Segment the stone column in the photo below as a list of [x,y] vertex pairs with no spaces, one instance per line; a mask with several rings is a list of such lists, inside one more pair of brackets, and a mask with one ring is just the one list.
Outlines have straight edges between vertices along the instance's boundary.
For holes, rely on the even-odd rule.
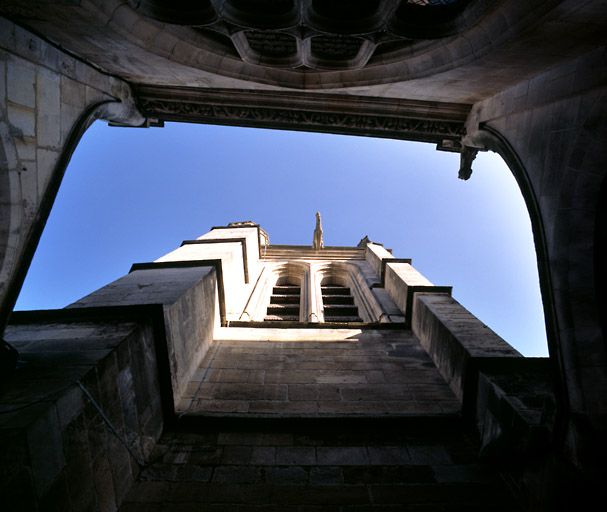
[[308,292],[307,296],[308,300],[307,305],[307,321],[313,323],[321,322],[324,318],[322,313],[323,307],[321,289],[316,266],[313,262],[310,266],[308,286]]

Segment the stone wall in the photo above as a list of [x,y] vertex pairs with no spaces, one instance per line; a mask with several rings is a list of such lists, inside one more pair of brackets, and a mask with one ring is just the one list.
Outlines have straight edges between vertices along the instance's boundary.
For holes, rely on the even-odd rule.
[[198,365],[208,351],[213,340],[213,330],[219,323],[218,313],[217,278],[215,268],[207,266],[193,266],[182,268],[148,268],[134,271],[71,305],[70,308],[80,308],[156,304],[161,305],[166,327],[166,342],[170,367],[172,387],[175,403],[179,400]]
[[[347,92],[397,98],[399,102],[411,98],[468,102],[478,101],[468,121],[466,145],[498,149],[518,178],[532,216],[546,314],[550,349],[558,381],[562,452],[579,467],[599,475],[605,450],[596,450],[604,436],[607,403],[603,397],[607,382],[607,354],[604,341],[605,319],[601,274],[604,253],[598,249],[597,237],[606,237],[596,219],[606,214],[599,192],[605,185],[606,136],[605,59],[601,5],[597,2],[578,2],[569,0],[550,13],[541,8],[537,16],[516,5],[492,18],[503,30],[497,31],[511,43],[495,45],[486,25],[478,25],[480,38],[475,38],[473,52],[482,51],[483,59],[459,64],[441,50],[440,62],[446,57],[454,72],[432,73],[425,81],[411,80],[380,88],[352,88]],[[144,120],[134,111],[126,83],[79,61],[9,21],[0,20],[0,214],[0,320],[2,325],[11,311],[71,153],[83,131],[95,116],[138,125]],[[151,68],[172,80],[179,76],[181,85],[201,84],[247,88],[248,83],[181,66],[178,73],[165,72],[168,53],[187,59],[189,46],[177,44],[174,35],[148,30],[149,22],[136,24],[125,4],[114,10],[115,2],[107,2],[95,17],[95,39],[79,37],[67,30],[64,11],[48,3],[37,3],[40,11],[20,12],[43,32],[46,21],[39,13],[52,11],[51,34],[72,42],[75,51],[124,73],[141,72],[142,82]],[[162,49],[157,57],[139,53],[139,69],[133,70],[133,45],[120,48],[121,58],[103,46],[109,41],[127,41],[132,33],[152,38]],[[325,129],[351,131],[326,120]],[[344,87],[343,72],[332,75]],[[303,96],[293,95],[287,101],[299,103]],[[467,48],[470,39],[453,43]],[[93,4],[85,2],[87,14]],[[388,111],[396,107],[387,101]],[[267,126],[279,126],[274,119]],[[409,69],[398,62],[398,69]],[[108,38],[108,29],[116,31]]]
[[163,408],[158,369],[157,336],[151,316],[138,314],[129,320],[111,320],[90,314],[89,318],[63,310],[14,316],[20,323],[8,326],[5,336],[20,352],[20,363],[9,391],[0,395],[0,501],[7,510],[115,511],[120,505],[163,430]]
[[484,408],[479,412],[475,411],[479,373],[479,368],[483,362],[498,360],[502,358],[520,358],[520,354],[512,347],[454,299],[451,296],[451,288],[435,286],[421,274],[410,264],[397,259],[385,259],[382,265],[383,270],[384,292],[389,295],[404,314],[410,328],[462,405],[464,411],[475,421],[478,414],[484,415]]
[[239,320],[247,300],[255,285],[260,272],[259,261],[259,244],[257,227],[217,227],[195,240],[185,240],[180,247],[157,259],[157,263],[167,263],[181,261],[212,260],[221,260],[223,284],[226,292],[224,297],[226,320]]
[[579,500],[573,493],[575,476],[558,490],[552,485],[559,478],[550,454],[554,439],[555,416],[554,383],[548,358],[526,359],[449,295],[445,293],[432,293],[430,286],[427,291],[420,290],[412,293],[411,329],[461,403],[461,413],[468,426],[476,430],[480,438],[480,459],[490,461],[505,474],[523,510],[566,510]]
[[469,385],[475,386],[477,377],[474,359],[508,357],[520,357],[519,353],[450,296],[446,294],[436,293],[415,293],[413,301],[412,330],[458,398],[462,401],[469,399],[474,400],[474,396],[465,396],[469,392],[474,393],[473,389],[468,390]]
[[145,470],[127,498],[125,510],[131,512],[205,510],[258,510],[331,512],[338,511],[389,511],[400,510],[423,511],[461,510],[472,511],[508,511],[517,509],[500,477],[491,465],[477,462],[474,444],[457,420],[398,421],[352,417],[321,421],[308,421],[300,419],[295,422],[269,425],[234,421],[214,424],[190,433],[167,433],[158,445],[164,456]]

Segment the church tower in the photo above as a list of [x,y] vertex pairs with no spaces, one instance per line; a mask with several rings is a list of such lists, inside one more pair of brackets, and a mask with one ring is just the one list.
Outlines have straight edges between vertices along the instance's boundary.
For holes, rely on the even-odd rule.
[[[521,462],[537,454],[546,440],[550,392],[545,382],[546,361],[526,359],[452,298],[450,287],[433,285],[413,267],[410,259],[397,258],[381,244],[364,238],[354,247],[325,247],[319,213],[311,246],[274,245],[261,227],[249,220],[216,227],[153,262],[134,264],[128,274],[61,310],[16,313],[5,338],[21,352],[22,369],[17,371],[19,393],[3,396],[2,428],[15,433],[13,450],[1,462],[21,485],[4,488],[3,503],[29,501],[34,509],[54,506],[64,510],[181,510],[188,505],[199,510],[238,510],[247,506],[257,510],[391,510],[404,504],[416,510],[513,510],[526,478],[518,472],[508,473],[509,486],[502,477],[513,455]],[[518,389],[504,387],[503,372],[518,376]],[[27,368],[36,368],[35,381]]]

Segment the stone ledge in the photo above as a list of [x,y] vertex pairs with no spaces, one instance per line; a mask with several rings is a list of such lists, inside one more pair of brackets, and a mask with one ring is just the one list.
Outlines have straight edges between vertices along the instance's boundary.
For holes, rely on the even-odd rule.
[[227,327],[250,328],[281,329],[350,329],[367,330],[371,329],[376,330],[400,330],[404,329],[403,323],[361,322],[310,322],[288,321],[229,321]]
[[[12,313],[8,330],[12,326],[28,326],[58,324],[105,323],[133,322],[140,323],[151,322],[154,332],[154,346],[157,365],[164,421],[171,422],[174,415],[173,395],[166,342],[166,329],[164,313],[162,304],[144,304],[136,305],[71,308],[52,310],[41,310],[19,311]],[[11,342],[21,351],[19,344]]]

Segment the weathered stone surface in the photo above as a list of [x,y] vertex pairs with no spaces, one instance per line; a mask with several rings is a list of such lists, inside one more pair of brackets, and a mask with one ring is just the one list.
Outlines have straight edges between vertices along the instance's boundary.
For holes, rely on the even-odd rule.
[[505,357],[520,357],[519,353],[447,294],[416,293],[413,303],[412,329],[442,375],[449,384],[452,390],[460,400],[464,400],[466,389],[470,382],[475,380],[474,358]]
[[[0,395],[0,428],[3,440],[11,443],[2,449],[1,471],[10,473],[7,484],[19,486],[19,490],[3,486],[0,490],[3,504],[13,510],[103,510],[116,510],[128,492],[139,471],[138,463],[148,456],[150,440],[156,441],[162,430],[162,411],[151,327],[144,323],[94,320],[27,323],[9,326],[5,335],[20,350],[21,366],[16,372],[11,390]],[[146,357],[138,357],[138,363],[131,365],[124,353],[134,354],[143,347],[147,348]],[[145,389],[152,399],[137,391],[137,387]],[[28,488],[30,496],[22,495]]]
[[79,308],[152,304],[162,304],[167,328],[167,348],[171,365],[171,376],[175,401],[185,396],[186,387],[212,342],[214,326],[220,321],[216,317],[219,313],[216,298],[217,277],[213,267],[205,266],[197,266],[185,268],[140,269],[134,271],[70,305],[69,308]]
[[540,456],[547,450],[552,438],[552,432],[556,405],[554,399],[552,372],[547,358],[518,358],[513,360],[499,361],[487,361],[480,367],[475,416],[481,440],[481,453],[487,457],[510,459],[529,459]]
[[[603,396],[607,383],[607,353],[605,349],[605,306],[600,289],[606,279],[602,267],[594,262],[605,260],[605,145],[597,142],[605,139],[607,133],[604,80],[605,47],[599,46],[569,60],[565,65],[553,67],[516,86],[505,89],[477,105],[470,117],[470,138],[479,138],[478,123],[487,123],[486,145],[500,151],[516,175],[524,179],[523,193],[529,208],[536,242],[551,354],[561,369],[555,377],[572,412],[563,428],[568,430],[566,453],[575,453],[576,465],[592,467],[588,473],[599,474],[601,465],[595,447],[598,439],[604,438],[607,404],[597,393]],[[508,145],[498,149],[500,137],[507,139]]]
[[207,356],[200,365],[201,380],[193,381],[191,389],[193,402],[187,404],[183,411],[191,415],[242,414],[269,416],[330,416],[371,414],[376,416],[424,413],[441,414],[456,412],[459,406],[453,395],[414,336],[409,331],[366,331],[338,342],[337,332],[333,342],[306,341],[283,343],[266,342],[262,333],[259,341],[215,341]]
[[[235,430],[207,427],[205,438],[185,432],[166,434],[160,442],[177,456],[169,457],[176,462],[148,467],[132,490],[121,510],[137,510],[136,505],[161,506],[163,510],[180,510],[187,502],[189,509],[225,510],[240,506],[275,510],[332,510],[339,506],[344,510],[367,510],[373,496],[373,511],[377,502],[386,504],[391,511],[409,503],[413,510],[447,510],[451,508],[505,510],[516,510],[500,479],[490,466],[478,463],[473,442],[465,436],[457,419],[448,425],[433,425],[429,423],[420,428],[406,422],[391,425],[358,424],[358,418],[331,424],[314,424],[274,423],[270,433],[264,425],[260,431],[245,423],[230,424]],[[179,454],[185,450],[195,454],[203,440],[208,449],[224,453],[220,458],[203,462],[181,461]],[[207,467],[213,476],[209,484],[199,482],[194,486],[184,478],[176,479],[177,473],[187,474],[184,469],[193,464],[198,472]],[[277,455],[261,464],[252,455],[256,449]]]

